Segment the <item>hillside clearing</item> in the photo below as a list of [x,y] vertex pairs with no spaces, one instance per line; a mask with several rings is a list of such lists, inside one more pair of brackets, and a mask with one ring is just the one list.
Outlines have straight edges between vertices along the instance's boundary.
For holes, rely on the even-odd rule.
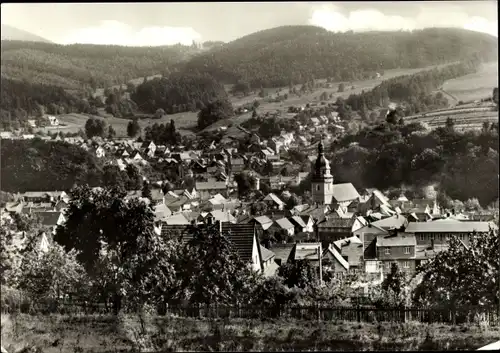
[[483,64],[478,72],[446,81],[441,88],[448,93],[454,96],[458,99],[465,102],[483,99],[487,97],[491,97],[492,93],[494,87],[498,87],[498,62],[492,62]]

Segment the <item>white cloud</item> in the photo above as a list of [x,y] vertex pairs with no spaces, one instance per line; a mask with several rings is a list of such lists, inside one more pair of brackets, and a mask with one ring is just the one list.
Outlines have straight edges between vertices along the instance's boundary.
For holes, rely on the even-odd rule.
[[83,28],[71,32],[61,41],[61,44],[71,44],[75,43],[88,44],[110,44],[128,46],[150,46],[171,45],[179,43],[186,45],[190,45],[194,39],[196,41],[201,41],[201,35],[190,27],[146,27],[137,31],[125,24],[118,21],[110,20],[106,21],[102,21],[99,26]]
[[467,14],[456,7],[444,7],[439,4],[435,6],[422,7],[418,14],[412,17],[407,17],[386,15],[378,10],[368,8],[353,11],[345,15],[336,7],[332,5],[323,5],[314,9],[309,20],[309,24],[321,27],[334,32],[341,32],[352,31],[357,32],[375,30],[381,31],[402,30],[409,30],[420,29],[430,27],[457,27],[498,36],[498,25],[497,21],[489,21],[481,17],[469,17]]

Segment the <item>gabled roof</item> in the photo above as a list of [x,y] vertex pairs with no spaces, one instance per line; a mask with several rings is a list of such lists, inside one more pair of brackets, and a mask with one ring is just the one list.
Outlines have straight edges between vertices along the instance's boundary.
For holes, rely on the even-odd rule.
[[54,226],[58,224],[59,219],[62,214],[60,211],[54,212],[49,211],[47,212],[37,212],[37,217],[38,215],[41,219],[41,223],[46,226]]
[[279,205],[282,206],[283,206],[286,204],[281,200],[273,193],[269,193],[263,200],[264,201],[270,201],[274,202]]
[[401,215],[394,215],[394,216],[386,218],[376,221],[372,223],[372,226],[376,226],[385,229],[398,229],[402,227],[407,225],[408,223],[407,219],[403,216]]
[[227,222],[234,223],[236,222],[236,218],[229,213],[230,212],[219,210],[213,210],[215,211],[211,211],[210,214],[215,220],[223,222]]
[[283,229],[287,230],[288,229],[293,229],[294,227],[294,225],[286,218],[282,218],[275,221],[276,224]]
[[451,221],[429,222],[410,222],[406,228],[406,232],[410,233],[429,232],[433,232],[435,233],[440,232],[449,233],[458,232],[462,233],[483,232],[488,232],[490,229],[488,222],[471,222],[465,221],[465,222],[450,220]]
[[266,216],[259,216],[254,218],[255,221],[262,225],[267,224],[272,224],[273,221],[268,217]]
[[334,184],[333,186],[332,195],[333,193],[333,198],[338,202],[343,202],[353,200],[359,198],[360,196],[356,189],[354,187],[352,183],[344,183],[340,184]]
[[270,248],[273,253],[274,251],[275,257],[275,259],[280,259],[283,263],[288,261],[291,252],[295,246],[295,244],[273,244]]
[[291,223],[294,223],[300,227],[305,228],[307,225],[304,221],[300,216],[292,216],[294,217],[290,217],[289,219]]
[[403,233],[399,233],[398,235],[392,236],[386,236],[382,235],[377,237],[377,241],[376,246],[379,247],[386,247],[409,246],[416,246],[416,239],[415,235],[411,234]]
[[351,228],[356,220],[353,218],[328,218],[318,224],[318,228]]
[[340,249],[344,246],[348,245],[349,244],[362,244],[362,242],[357,236],[354,236],[350,237],[338,240],[333,243],[338,249]]
[[172,215],[164,220],[167,225],[188,225],[191,223],[190,222],[182,213],[179,213],[177,214]]
[[347,270],[349,270],[349,264],[342,256],[332,244],[330,244],[330,245],[325,251],[323,255],[324,256],[325,256],[327,252],[331,253],[336,260]]
[[255,233],[255,228],[253,224],[240,224],[222,223],[221,229],[223,234],[227,234],[230,240],[234,245],[237,250],[239,255],[242,260],[246,262],[251,261],[254,242],[256,240]]
[[266,261],[272,258],[273,257],[275,257],[275,253],[261,245],[260,245],[262,257],[262,261]]

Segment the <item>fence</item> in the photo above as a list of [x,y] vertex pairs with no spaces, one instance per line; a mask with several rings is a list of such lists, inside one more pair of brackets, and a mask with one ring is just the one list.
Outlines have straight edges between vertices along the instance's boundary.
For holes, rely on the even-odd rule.
[[[167,305],[157,312],[161,315],[196,318],[235,318],[254,319],[277,318],[329,321],[347,321],[371,323],[376,322],[406,322],[415,321],[425,323],[444,323],[449,324],[482,323],[492,326],[500,325],[500,311],[497,307],[482,308],[477,307],[459,308],[416,308],[412,307],[398,308],[379,308],[361,305],[345,307],[326,306],[322,307],[316,306],[242,306],[213,305],[209,306],[195,305],[191,306],[181,305]],[[40,305],[16,308],[7,311],[12,311],[28,313],[57,313],[70,315],[93,314],[112,314],[112,308],[103,304],[77,303],[61,303],[56,306],[47,306]]]
[[170,306],[166,308],[165,314],[183,317],[228,318],[285,318],[327,321],[351,321],[372,323],[373,322],[407,322],[414,321],[426,323],[440,323],[455,324],[483,322],[496,327],[500,322],[500,316],[497,308],[462,308],[458,309],[402,308],[378,308],[358,306],[354,307],[280,307],[239,307],[218,305],[209,307],[197,306]]

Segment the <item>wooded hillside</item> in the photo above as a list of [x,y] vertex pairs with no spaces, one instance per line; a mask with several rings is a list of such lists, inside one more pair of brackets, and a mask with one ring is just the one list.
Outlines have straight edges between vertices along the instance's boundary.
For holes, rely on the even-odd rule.
[[153,47],[130,47],[111,45],[99,45],[85,44],[61,45],[49,43],[14,41],[2,41],[1,56],[1,66],[2,76],[15,79],[26,79],[32,82],[56,85],[68,89],[81,89],[86,85],[95,88],[125,83],[134,78],[168,72],[170,67],[193,54],[197,49],[182,45]]
[[209,52],[197,55],[178,66],[187,72],[196,72],[209,73],[224,83],[236,83],[240,81],[248,81],[253,88],[285,86],[291,83],[302,83],[313,78],[331,78],[335,81],[347,81],[371,77],[379,70],[402,67],[413,68],[458,61],[475,53],[483,60],[487,61],[497,59],[497,39],[489,35],[460,29],[427,29],[411,32],[401,32],[332,33],[314,26],[285,26],[254,33],[226,44]]

